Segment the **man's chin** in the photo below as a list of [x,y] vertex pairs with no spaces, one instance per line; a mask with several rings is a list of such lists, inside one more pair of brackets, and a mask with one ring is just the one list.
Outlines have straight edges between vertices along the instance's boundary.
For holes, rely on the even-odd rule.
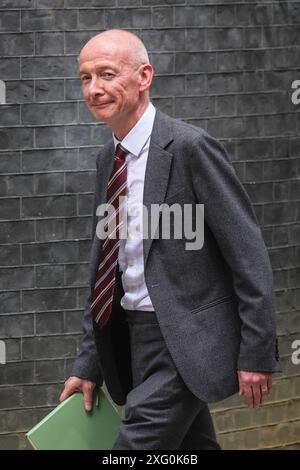
[[111,118],[113,113],[110,112],[107,105],[107,107],[94,107],[92,111],[92,113],[94,116],[96,120],[103,121],[105,122]]

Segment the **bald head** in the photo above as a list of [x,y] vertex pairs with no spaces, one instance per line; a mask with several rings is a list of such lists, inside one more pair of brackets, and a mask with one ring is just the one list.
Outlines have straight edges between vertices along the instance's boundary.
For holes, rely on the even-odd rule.
[[134,67],[139,67],[140,65],[149,63],[149,59],[147,51],[142,41],[134,34],[124,30],[112,29],[103,32],[91,38],[82,49],[78,59],[79,63],[90,59],[90,51],[99,49],[99,50],[122,57],[122,59]]

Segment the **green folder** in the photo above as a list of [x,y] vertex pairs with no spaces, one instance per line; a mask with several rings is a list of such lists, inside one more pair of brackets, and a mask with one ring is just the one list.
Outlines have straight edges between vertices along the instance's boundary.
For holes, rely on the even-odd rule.
[[117,437],[121,419],[116,409],[101,388],[95,395],[93,409],[91,412],[85,412],[83,405],[83,395],[80,393],[75,393],[59,405],[39,423],[29,431],[26,435],[33,447],[38,450],[111,450]]

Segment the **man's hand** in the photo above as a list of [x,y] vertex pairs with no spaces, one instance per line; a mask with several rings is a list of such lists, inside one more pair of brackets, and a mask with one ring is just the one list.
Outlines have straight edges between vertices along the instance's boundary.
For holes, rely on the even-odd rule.
[[271,393],[272,387],[272,374],[270,373],[251,372],[243,371],[238,371],[239,385],[239,394],[244,396],[246,405],[250,408],[255,408],[262,404],[265,398]]
[[64,385],[64,389],[62,393],[59,398],[60,402],[64,401],[67,398],[76,392],[80,392],[83,394],[84,406],[86,411],[91,411],[93,406],[93,391],[96,385],[94,382],[87,380],[81,379],[75,376],[70,376],[67,380]]

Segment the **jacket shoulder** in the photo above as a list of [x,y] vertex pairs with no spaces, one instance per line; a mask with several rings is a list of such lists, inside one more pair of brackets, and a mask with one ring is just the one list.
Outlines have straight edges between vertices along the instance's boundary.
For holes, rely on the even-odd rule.
[[212,142],[222,147],[222,145],[217,139],[212,136],[204,129],[191,124],[176,118],[171,117],[167,115],[163,115],[168,123],[168,124],[172,129],[173,133],[174,141],[180,142],[189,146],[190,147],[196,147],[207,142]]
[[223,144],[217,139],[211,135],[204,129],[183,121],[179,119],[164,115],[167,124],[172,130],[174,141],[177,145],[182,146],[186,148],[196,152],[200,149],[205,152],[208,148],[216,150],[220,152],[226,156],[226,160],[230,160],[225,148]]

